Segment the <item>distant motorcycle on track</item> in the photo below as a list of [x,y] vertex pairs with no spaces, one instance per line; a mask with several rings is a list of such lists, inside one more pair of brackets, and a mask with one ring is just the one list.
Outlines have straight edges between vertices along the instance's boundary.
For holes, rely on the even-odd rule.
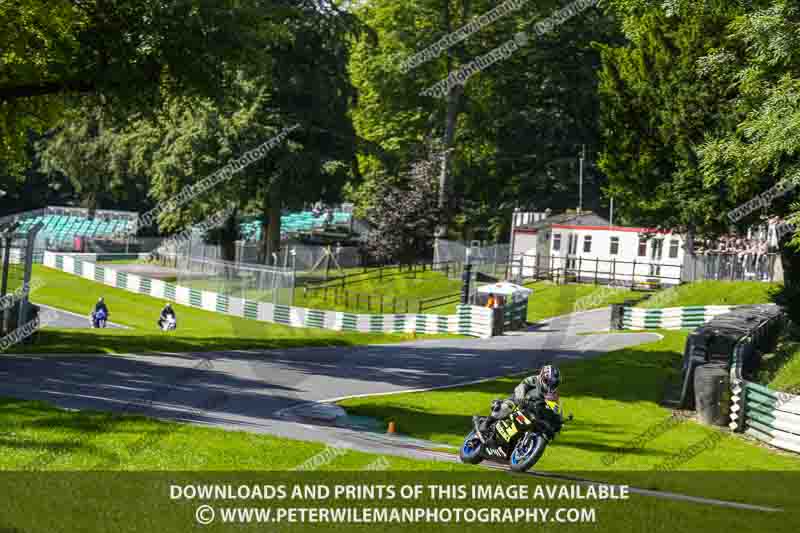
[[106,328],[107,322],[107,314],[102,308],[100,310],[92,312],[90,316],[93,328]]
[[165,318],[160,320],[160,324],[161,330],[166,332],[168,331],[172,331],[176,330],[177,324],[176,318],[170,315]]

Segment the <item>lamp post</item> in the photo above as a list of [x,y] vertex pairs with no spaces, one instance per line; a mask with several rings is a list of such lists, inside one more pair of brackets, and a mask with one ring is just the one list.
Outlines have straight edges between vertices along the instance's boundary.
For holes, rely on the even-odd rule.
[[294,296],[296,273],[296,256],[297,254],[296,247],[292,247],[290,251],[290,255],[292,256],[292,271],[290,287],[291,287],[290,294],[290,300],[289,305],[292,306],[294,302]]

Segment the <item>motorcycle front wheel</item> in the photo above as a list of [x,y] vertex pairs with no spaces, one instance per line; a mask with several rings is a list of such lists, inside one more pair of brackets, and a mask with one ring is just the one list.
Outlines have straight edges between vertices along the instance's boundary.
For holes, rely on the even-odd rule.
[[511,454],[509,463],[512,471],[519,472],[524,472],[528,470],[536,464],[543,454],[547,444],[545,439],[540,433],[529,433],[518,442]]
[[483,444],[478,437],[474,430],[468,434],[459,452],[459,458],[463,463],[474,464],[480,463],[483,459],[482,454]]

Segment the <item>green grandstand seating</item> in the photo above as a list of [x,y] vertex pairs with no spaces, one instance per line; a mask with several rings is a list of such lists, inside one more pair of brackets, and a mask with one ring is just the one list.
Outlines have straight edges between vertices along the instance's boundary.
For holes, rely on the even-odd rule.
[[97,237],[106,237],[129,226],[127,219],[114,219],[109,221],[97,219],[91,220],[85,217],[68,215],[40,215],[20,220],[23,230],[27,230],[39,223],[43,224],[40,234],[54,240],[68,243],[77,236],[86,238]]
[[[315,217],[312,212],[307,211],[286,214],[281,217],[281,229],[283,233],[306,232],[321,228],[325,225],[326,217],[325,215]],[[259,220],[251,220],[241,224],[240,228],[243,238],[250,240],[258,240],[261,236],[261,228]],[[333,213],[333,224],[349,224],[351,217],[351,213],[341,212],[338,211]]]

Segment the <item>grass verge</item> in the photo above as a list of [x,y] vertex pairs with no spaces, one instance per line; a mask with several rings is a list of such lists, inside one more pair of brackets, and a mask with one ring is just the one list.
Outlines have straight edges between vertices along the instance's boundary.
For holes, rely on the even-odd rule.
[[791,324],[779,340],[774,353],[764,354],[758,379],[759,383],[766,384],[773,389],[793,394],[800,394],[800,327]]
[[163,333],[155,325],[164,302],[146,295],[140,295],[44,267],[38,266],[34,269],[34,277],[43,280],[43,285],[32,293],[32,301],[88,316],[98,298],[103,296],[109,307],[111,321],[127,326],[132,329],[42,329],[35,344],[14,346],[13,353],[126,353],[210,351],[225,349],[262,349],[311,346],[371,344],[402,341],[421,337],[413,335],[371,334],[342,332],[313,328],[296,328],[223,315],[181,305],[174,305],[180,326],[176,332]]
[[568,284],[560,285],[547,281],[541,281],[524,285],[534,291],[529,300],[527,320],[532,323],[578,311],[585,311],[605,307],[613,303],[621,303],[626,300],[642,298],[642,293],[624,289],[611,288],[586,284]]
[[[351,484],[358,485],[403,485],[485,487],[527,486],[529,495],[540,485],[571,485],[562,481],[514,476],[448,462],[414,460],[327,447],[322,444],[105,413],[61,411],[39,402],[0,399],[0,423],[5,430],[0,435],[0,470],[6,471],[9,487],[2,524],[28,531],[54,531],[67,524],[70,531],[141,531],[143,517],[147,517],[148,530],[183,531],[192,524],[197,501],[172,501],[167,495],[169,485],[228,484],[235,486],[288,486],[287,495],[293,486]],[[550,509],[551,522],[558,508],[593,509],[592,518],[557,524],[560,531],[636,532],[705,531],[792,531],[798,514],[791,509],[777,515],[638,495],[618,501],[576,500],[512,500],[497,496],[460,500],[447,497],[429,497],[427,490],[417,499],[308,499],[279,501],[255,499],[242,502],[208,501],[216,507],[249,506],[274,509],[285,506],[314,507],[368,507],[387,508],[419,506],[431,509],[449,507],[510,509],[527,508]],[[464,526],[446,521],[442,523],[309,525],[300,523],[282,524],[281,531],[375,531],[442,531]],[[507,523],[480,527],[492,531],[517,531],[520,524]],[[37,477],[13,478],[10,472],[22,470],[47,473]],[[319,457],[326,459],[314,463],[313,472],[291,472],[296,468]],[[263,531],[263,523],[242,523],[235,529]],[[373,464],[387,469],[381,472],[367,472]],[[88,472],[82,478],[73,472]]]
[[690,283],[667,289],[655,294],[650,298],[638,303],[636,307],[651,308],[716,305],[743,305],[767,303],[771,302],[770,291],[780,286],[776,283],[755,282],[706,281]]
[[[668,420],[672,412],[659,405],[665,384],[675,371],[675,362],[680,359],[687,331],[659,330],[664,337],[661,341],[613,352],[597,358],[560,364],[564,380],[561,388],[562,400],[566,411],[574,413],[575,418],[551,445],[536,468],[546,471],[589,471],[601,473],[604,478],[625,479],[625,472],[653,473],[653,486],[659,486],[658,468],[669,464],[669,470],[683,472],[800,471],[800,458],[772,451],[734,435],[689,421],[667,426],[667,430],[658,432],[641,445],[631,446],[631,442]],[[417,437],[459,446],[471,425],[471,415],[486,413],[492,399],[508,397],[522,376],[514,376],[460,388],[378,397],[346,400],[340,403],[349,413],[396,422],[398,431]],[[699,483],[711,492],[697,495],[735,496],[735,490],[724,487],[715,490],[712,483]],[[708,447],[676,464],[675,458],[698,444],[709,443]],[[687,491],[693,488],[678,483],[670,489]]]

